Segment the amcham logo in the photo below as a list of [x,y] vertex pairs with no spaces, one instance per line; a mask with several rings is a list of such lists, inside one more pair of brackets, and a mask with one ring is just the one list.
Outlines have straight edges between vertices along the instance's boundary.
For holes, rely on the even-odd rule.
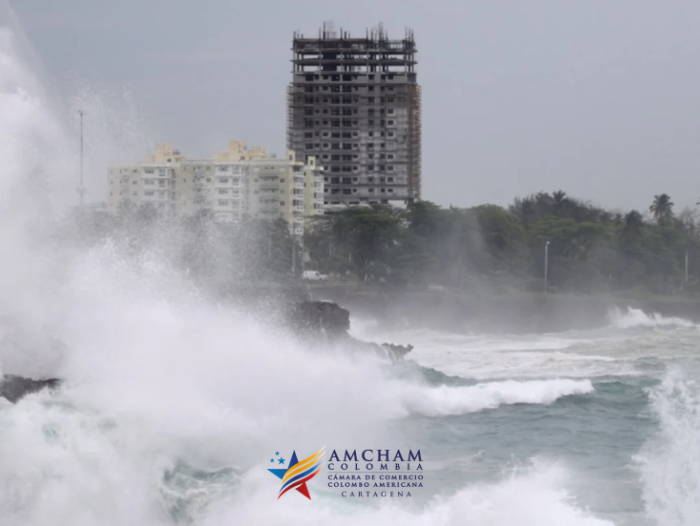
[[[325,453],[325,446],[317,452],[301,461],[297,459],[296,451],[293,451],[288,467],[285,469],[279,468],[267,470],[282,480],[282,485],[278,495],[278,499],[288,491],[294,489],[309,499],[311,499],[306,483],[318,474],[323,467],[323,460]],[[277,451],[274,457],[269,461],[274,464],[276,461],[279,465],[283,465],[286,461]]]

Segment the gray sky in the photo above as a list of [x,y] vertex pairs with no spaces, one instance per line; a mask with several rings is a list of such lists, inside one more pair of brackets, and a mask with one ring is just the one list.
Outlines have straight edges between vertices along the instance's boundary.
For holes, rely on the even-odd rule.
[[423,197],[444,205],[507,204],[516,196],[559,189],[608,207],[647,209],[654,194],[669,192],[678,209],[700,199],[697,173],[700,162],[700,33],[697,29],[700,5],[696,0],[571,0],[345,0],[262,0],[246,3],[229,0],[10,0],[56,89],[68,96],[76,78],[115,91],[128,87],[154,139],[178,145],[186,155],[207,155],[225,148],[228,139],[240,139],[282,153],[285,142],[285,87],[290,79],[290,45],[294,29],[314,36],[323,20],[332,20],[357,36],[380,20],[394,37],[401,37],[406,26],[414,28],[419,52],[418,78],[423,87]]

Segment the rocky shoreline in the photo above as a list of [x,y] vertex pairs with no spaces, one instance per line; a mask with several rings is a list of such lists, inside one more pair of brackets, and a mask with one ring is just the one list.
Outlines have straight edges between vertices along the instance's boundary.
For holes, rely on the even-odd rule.
[[[349,335],[350,321],[350,312],[337,304],[331,302],[306,300],[287,304],[282,310],[283,323],[290,333],[308,345],[319,346],[337,346],[349,352],[360,353],[371,353],[394,362],[403,360],[404,356],[414,348],[410,345],[404,346],[387,343],[379,344],[361,341]],[[57,390],[63,381],[57,378],[33,379],[15,375],[3,375],[0,380],[0,396],[15,404],[25,396],[45,389]]]
[[350,312],[336,303],[324,301],[304,301],[293,304],[287,311],[286,316],[289,330],[309,344],[325,344],[338,345],[352,352],[363,352],[372,353],[392,361],[399,361],[414,348],[410,345],[406,346],[384,343],[380,344],[365,342],[354,338],[349,334],[350,324]]

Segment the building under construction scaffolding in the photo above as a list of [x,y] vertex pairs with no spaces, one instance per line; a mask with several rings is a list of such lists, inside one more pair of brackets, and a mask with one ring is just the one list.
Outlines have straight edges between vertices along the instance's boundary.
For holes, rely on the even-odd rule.
[[335,30],[332,23],[326,22],[316,38],[307,38],[298,33],[293,34],[293,77],[288,89],[288,148],[295,151],[299,160],[314,155],[325,170],[324,202],[327,207],[368,203],[411,202],[421,196],[421,91],[416,74],[416,46],[412,30],[407,29],[402,40],[390,40],[382,25],[367,31],[365,38],[351,38],[348,32]]

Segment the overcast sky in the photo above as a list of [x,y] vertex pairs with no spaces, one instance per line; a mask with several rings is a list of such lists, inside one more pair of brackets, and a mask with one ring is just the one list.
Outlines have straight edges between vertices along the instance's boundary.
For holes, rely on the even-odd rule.
[[281,153],[285,146],[285,87],[290,79],[290,45],[294,30],[315,36],[323,20],[332,20],[355,35],[364,35],[365,28],[382,21],[392,37],[401,37],[406,26],[414,29],[419,53],[418,78],[423,87],[423,197],[445,205],[508,204],[514,196],[558,189],[608,207],[647,209],[654,194],[669,192],[678,210],[700,199],[700,65],[700,3],[695,0],[478,0],[260,0],[251,3],[232,0],[10,0],[53,85],[64,96],[69,96],[76,79],[118,92],[128,87],[153,139],[178,145],[186,155],[203,156],[224,149],[228,139],[240,139]]

